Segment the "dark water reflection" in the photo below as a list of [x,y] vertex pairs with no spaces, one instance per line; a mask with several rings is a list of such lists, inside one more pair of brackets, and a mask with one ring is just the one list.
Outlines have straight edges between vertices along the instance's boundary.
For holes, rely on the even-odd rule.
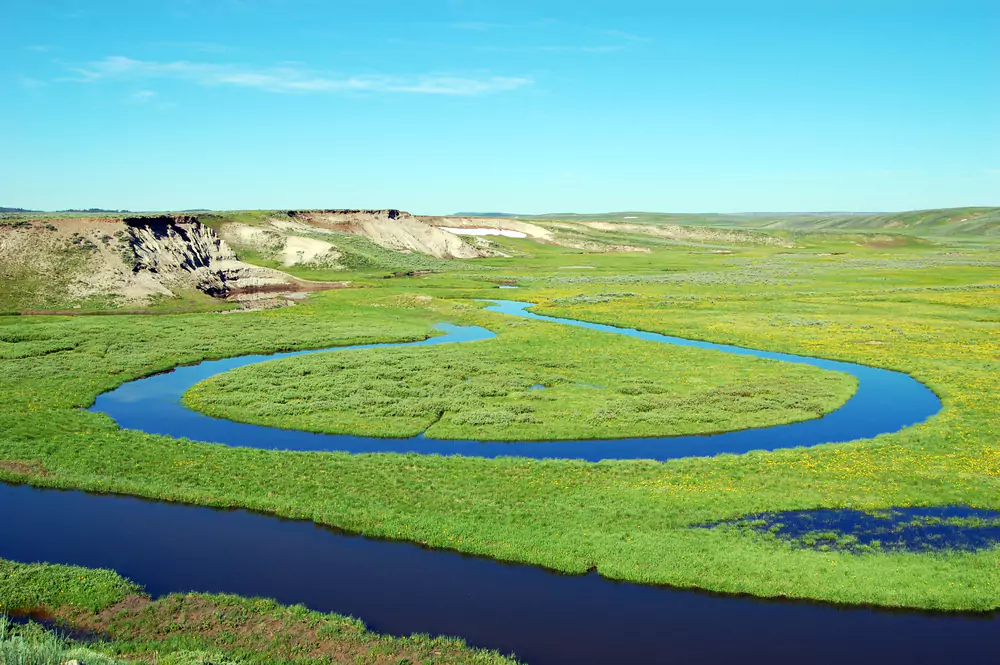
[[839,509],[826,509],[756,514],[721,524],[750,529],[759,533],[768,533],[802,547],[813,549],[855,552],[886,551],[900,551],[919,552],[949,550],[975,551],[995,547],[1000,541],[1000,512],[959,506],[917,508],[911,507],[871,511]]

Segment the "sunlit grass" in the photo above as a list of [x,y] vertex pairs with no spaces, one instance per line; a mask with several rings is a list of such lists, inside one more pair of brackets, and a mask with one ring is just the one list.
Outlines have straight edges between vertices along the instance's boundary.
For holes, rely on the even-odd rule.
[[854,377],[809,367],[626,338],[609,342],[607,334],[545,323],[528,322],[446,308],[440,309],[452,317],[488,324],[500,333],[495,339],[471,344],[411,349],[382,349],[306,356],[254,365],[221,374],[190,389],[184,404],[218,417],[286,428],[375,436],[412,436],[422,432],[431,437],[491,440],[548,440],[681,435],[760,427],[815,418],[844,404],[858,385]]
[[[1000,385],[1000,263],[994,250],[912,247],[878,251],[835,239],[790,255],[771,248],[736,249],[730,256],[678,248],[653,255],[550,255],[489,260],[494,272],[394,280],[376,290],[322,294],[312,304],[277,313],[154,317],[23,318],[0,321],[1,340],[0,477],[46,485],[102,490],[215,506],[242,506],[370,534],[577,572],[595,567],[607,577],[753,594],[924,608],[985,610],[1000,607],[1000,552],[863,554],[806,551],[750,534],[688,527],[756,513],[817,508],[958,505],[1000,509],[1000,424],[995,413]],[[945,409],[926,423],[868,441],[658,463],[645,461],[591,463],[425,456],[289,453],[220,447],[119,430],[108,418],[76,410],[99,393],[134,377],[200,358],[355,342],[419,339],[442,317],[504,327],[501,317],[479,313],[469,303],[397,297],[405,291],[454,299],[511,295],[541,303],[541,312],[756,348],[847,360],[908,372],[940,394]],[[522,291],[496,291],[489,280],[517,278]],[[573,273],[563,266],[594,264],[595,268]],[[636,294],[602,298],[603,292]]]

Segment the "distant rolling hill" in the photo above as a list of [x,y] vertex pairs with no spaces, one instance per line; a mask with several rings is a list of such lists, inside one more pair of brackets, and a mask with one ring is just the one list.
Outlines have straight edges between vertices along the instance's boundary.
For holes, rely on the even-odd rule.
[[133,211],[123,209],[121,210],[113,209],[91,208],[86,209],[68,209],[56,211],[62,213],[94,213],[107,214],[130,213]]
[[1000,236],[1000,207],[965,207],[888,213],[858,212],[755,212],[733,213],[665,213],[634,211],[624,211],[594,214],[568,213],[555,213],[539,215],[521,215],[521,219],[552,220],[560,219],[581,222],[605,221],[655,225],[712,226],[751,228],[762,230],[823,231],[881,231],[910,233],[933,236]]
[[[98,213],[102,214],[111,213],[129,213],[132,211],[126,210],[119,210],[95,208],[90,208],[86,209],[69,209],[54,211],[58,213]],[[0,207],[0,213],[40,213],[45,211],[10,207]]]
[[448,215],[452,217],[477,217],[496,218],[519,217],[531,217],[531,215],[524,215],[499,212],[458,212]]
[[895,213],[875,213],[853,214],[835,213],[800,215],[793,215],[766,222],[759,227],[807,230],[892,230],[916,232],[922,235],[1000,235],[1000,207],[969,207],[959,208],[924,210]]

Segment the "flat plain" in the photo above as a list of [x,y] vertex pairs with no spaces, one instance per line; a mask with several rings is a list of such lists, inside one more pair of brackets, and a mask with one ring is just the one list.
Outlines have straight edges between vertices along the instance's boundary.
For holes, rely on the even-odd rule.
[[[812,547],[726,522],[762,513],[843,508],[870,511],[947,505],[1000,510],[1000,428],[994,399],[1000,388],[1000,244],[988,223],[947,233],[947,213],[902,229],[845,228],[837,221],[780,220],[771,229],[732,220],[645,218],[605,222],[532,220],[564,239],[489,237],[491,254],[470,259],[424,258],[372,249],[368,240],[352,236],[343,255],[370,257],[338,266],[302,264],[284,268],[301,280],[350,282],[348,287],[314,292],[290,306],[249,312],[191,290],[139,306],[89,295],[80,303],[61,297],[64,275],[48,284],[40,275],[5,282],[4,307],[11,311],[69,310],[72,314],[0,316],[0,480],[46,488],[71,488],[222,508],[244,508],[383,538],[578,574],[596,570],[605,578],[753,596],[925,610],[986,612],[1000,608],[1000,549],[900,551],[887,546],[862,552]],[[153,600],[112,572],[1,562],[0,610],[39,612],[110,635],[93,648],[109,657],[146,658],[156,650],[163,663],[212,654],[245,662],[354,662],[508,662],[450,639],[385,637],[369,632],[358,621],[236,597],[182,595]],[[869,440],[732,455],[698,456],[671,461],[526,459],[518,452],[534,440],[605,439],[711,433],[809,420],[838,409],[857,386],[849,375],[700,349],[679,348],[487,312],[482,301],[512,296],[535,303],[538,313],[751,348],[840,360],[905,372],[934,390],[944,407],[926,422]],[[461,345],[323,353],[257,364],[212,377],[185,394],[184,404],[213,416],[262,425],[367,436],[513,441],[508,457],[283,452],[231,447],[120,429],[108,416],[86,411],[98,395],[130,380],[210,358],[427,338],[439,322],[486,327],[497,337]],[[288,640],[262,641],[259,631],[244,629],[249,613],[293,630]],[[261,245],[238,256],[268,269],[280,268]],[[161,613],[203,617],[166,630]],[[230,221],[250,227],[270,217],[243,212]],[[60,219],[25,222],[40,234]]]

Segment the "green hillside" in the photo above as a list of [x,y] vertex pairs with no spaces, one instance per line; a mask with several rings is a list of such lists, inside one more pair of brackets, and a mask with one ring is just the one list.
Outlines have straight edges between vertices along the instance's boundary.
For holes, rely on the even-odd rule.
[[783,213],[664,213],[633,211],[624,211],[596,214],[556,213],[529,217],[536,220],[605,221],[657,225],[666,224],[700,226],[715,226],[806,231],[844,231],[879,230],[935,236],[1000,236],[1000,207],[964,207],[888,213],[819,212]]
[[857,214],[821,214],[792,216],[771,221],[765,227],[810,230],[836,229],[841,230],[851,229],[855,230],[868,229],[909,231],[927,235],[951,236],[962,235],[1000,235],[1000,207],[967,207],[957,208],[925,210],[895,213]]

